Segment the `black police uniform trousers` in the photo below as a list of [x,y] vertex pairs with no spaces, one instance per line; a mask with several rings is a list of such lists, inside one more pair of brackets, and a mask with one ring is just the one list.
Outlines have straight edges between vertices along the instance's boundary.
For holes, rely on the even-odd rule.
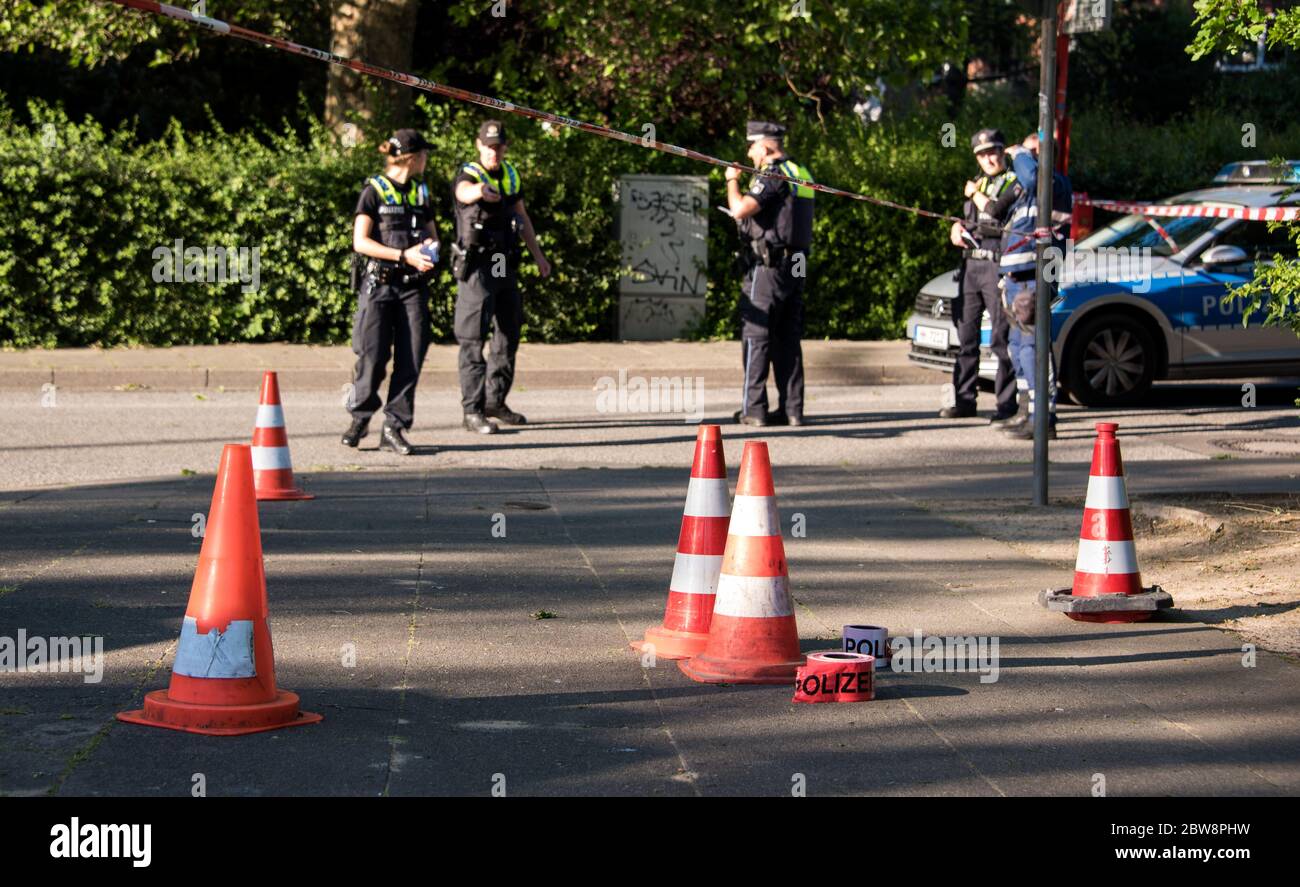
[[[454,320],[454,330],[459,346],[458,366],[463,409],[466,414],[504,406],[512,386],[523,315],[522,298],[517,285],[517,262],[507,262],[502,276],[493,276],[494,266],[489,256],[480,259],[465,281],[458,281]],[[492,334],[490,356],[485,360],[483,352],[490,326]]]
[[1015,377],[1008,350],[1009,324],[1002,303],[1002,294],[998,287],[1000,272],[998,263],[994,260],[969,258],[964,261],[959,279],[958,296],[953,307],[953,316],[958,330],[959,352],[954,367],[953,380],[957,404],[975,407],[980,357],[982,313],[987,310],[991,323],[991,349],[997,360],[996,378],[994,386],[997,412],[1004,415],[1015,412],[1017,406]]
[[393,372],[384,409],[386,425],[405,430],[413,424],[415,390],[430,341],[429,291],[427,284],[383,285],[368,276],[361,285],[354,324],[352,344],[357,357],[348,407],[354,419],[368,421],[380,407],[379,388],[385,376],[390,353],[393,361]]
[[778,408],[788,416],[803,416],[804,378],[801,339],[804,329],[803,293],[807,278],[792,274],[794,257],[789,255],[777,266],[752,265],[743,281],[744,292],[741,302],[742,336],[744,376],[743,415],[762,416],[769,412],[766,386],[769,362],[773,370],[780,403]]

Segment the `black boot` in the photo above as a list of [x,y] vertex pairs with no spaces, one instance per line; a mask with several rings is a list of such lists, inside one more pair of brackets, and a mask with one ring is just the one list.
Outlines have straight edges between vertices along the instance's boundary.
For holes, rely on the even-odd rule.
[[464,414],[464,428],[469,431],[480,434],[492,434],[497,433],[498,429],[496,425],[485,417],[483,413],[477,412],[473,412]]
[[512,410],[503,404],[502,405],[493,407],[493,406],[486,407],[483,414],[486,418],[495,419],[507,425],[523,425],[528,424],[525,416]]
[[341,439],[341,443],[346,446],[355,448],[363,438],[367,436],[368,432],[369,419],[353,419],[349,429],[345,431]]
[[384,424],[382,431],[379,449],[389,449],[399,455],[406,456],[413,452],[413,447],[405,437],[402,429]]
[[990,421],[991,425],[998,427],[1005,432],[1021,429],[1029,419],[1029,398],[1027,393],[1021,392],[1017,411],[1008,418],[1000,420],[996,416]]
[[741,424],[762,427],[766,427],[772,424],[767,413],[759,415],[745,415],[739,410],[733,413],[733,419],[737,424]]

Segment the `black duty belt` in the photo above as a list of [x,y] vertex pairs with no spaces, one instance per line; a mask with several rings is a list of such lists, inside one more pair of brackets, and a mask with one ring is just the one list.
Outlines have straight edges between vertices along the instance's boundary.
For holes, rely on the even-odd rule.
[[381,285],[401,288],[425,282],[433,272],[427,274],[412,269],[408,270],[397,263],[382,262],[371,259],[367,264],[366,273],[374,278],[376,282]]
[[993,261],[1000,261],[1000,251],[980,248],[978,249],[966,249],[962,251],[965,258],[979,259]]

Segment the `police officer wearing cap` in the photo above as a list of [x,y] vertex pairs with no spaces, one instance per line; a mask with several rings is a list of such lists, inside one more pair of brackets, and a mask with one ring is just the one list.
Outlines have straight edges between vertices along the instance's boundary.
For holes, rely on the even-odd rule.
[[353,283],[358,299],[353,332],[353,350],[358,355],[347,403],[353,421],[342,437],[342,444],[355,448],[367,434],[371,418],[380,406],[379,390],[391,352],[393,366],[379,448],[409,456],[413,449],[404,434],[413,422],[415,391],[430,339],[429,281],[438,257],[439,243],[427,186],[420,179],[427,163],[429,143],[414,129],[401,129],[378,148],[386,159],[385,172],[367,179],[355,208],[353,243]]
[[1005,138],[998,129],[982,129],[971,138],[972,149],[982,173],[978,179],[967,181],[965,189],[964,221],[952,224],[950,242],[963,250],[963,261],[959,273],[958,296],[953,306],[953,316],[958,330],[959,350],[953,372],[955,403],[939,411],[942,418],[975,417],[980,356],[982,314],[987,310],[991,323],[991,349],[997,360],[995,383],[996,411],[989,423],[1000,427],[1017,416],[1016,380],[1008,350],[1010,328],[1002,302],[999,265],[1002,237],[1002,225],[1019,193],[1015,173],[1006,167]]
[[[801,344],[804,322],[803,298],[811,244],[815,192],[811,188],[769,176],[755,175],[743,196],[739,186],[740,170],[733,167],[726,170],[728,209],[738,225],[747,259],[741,306],[744,382],[742,407],[733,417],[739,424],[758,425],[803,425],[804,374]],[[775,172],[794,180],[813,181],[810,171],[785,155],[783,144],[786,127],[770,122],[752,121],[747,124],[748,158],[756,169]],[[769,362],[773,368],[779,399],[778,410],[769,411],[766,388]]]
[[[512,385],[523,314],[522,301],[517,282],[521,237],[545,279],[552,269],[540,247],[521,192],[521,177],[517,168],[504,158],[508,143],[504,125],[495,119],[482,123],[475,142],[478,160],[464,164],[452,184],[457,236],[452,252],[452,272],[457,281],[454,330],[459,346],[459,373],[465,429],[487,435],[498,430],[492,419],[511,425],[525,425],[525,417],[507,407],[506,400]],[[490,326],[492,333],[490,357],[485,361],[483,351]]]

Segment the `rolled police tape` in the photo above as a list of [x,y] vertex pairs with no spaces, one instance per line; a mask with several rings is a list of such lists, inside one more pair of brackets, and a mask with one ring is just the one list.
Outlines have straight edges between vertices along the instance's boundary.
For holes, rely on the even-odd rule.
[[1258,207],[1254,208],[1221,206],[1154,204],[1095,199],[1076,197],[1075,203],[1113,212],[1158,217],[1205,217],[1238,219],[1254,221],[1294,221],[1300,218],[1300,207]]
[[891,657],[887,628],[871,625],[844,625],[842,632],[843,651],[861,653],[872,656],[875,660],[875,669],[879,670],[889,665]]
[[782,174],[775,168],[762,170],[685,148],[591,123],[535,109],[474,92],[433,82],[419,77],[300,44],[153,0],[99,0],[108,3],[198,26],[215,33],[350,69],[362,74],[404,84],[413,88],[512,114],[526,117],[724,168],[733,168],[755,175],[781,180],[820,192],[908,212],[925,217],[960,223],[960,218],[915,207]]
[[874,656],[838,651],[820,651],[808,654],[806,664],[797,670],[793,703],[835,703],[864,702],[874,699]]

